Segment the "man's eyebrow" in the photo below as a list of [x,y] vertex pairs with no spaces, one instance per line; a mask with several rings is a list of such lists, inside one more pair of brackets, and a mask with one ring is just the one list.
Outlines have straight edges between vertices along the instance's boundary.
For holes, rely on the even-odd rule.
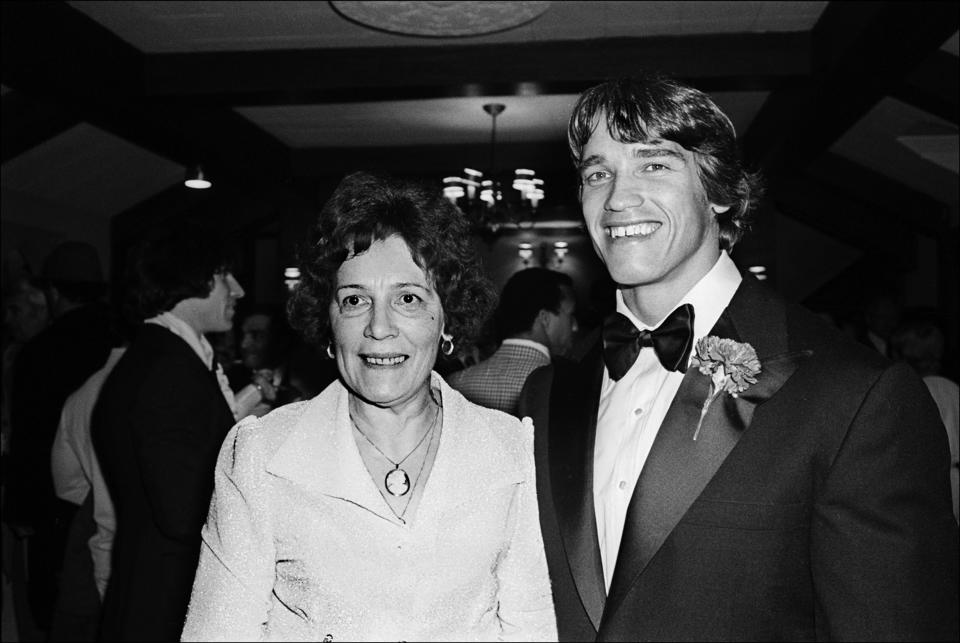
[[602,163],[606,158],[598,154],[594,154],[581,160],[578,166],[578,170],[582,170],[582,169],[591,165]]
[[[686,159],[680,152],[668,147],[639,147],[634,149],[632,153],[635,158],[644,158],[671,157],[686,163]],[[593,154],[583,159],[578,166],[578,171],[595,164],[602,164],[605,160],[605,156],[598,154]]]
[[683,155],[675,150],[665,147],[655,147],[653,148],[637,148],[633,150],[633,155],[638,158],[651,158],[667,156],[686,162]]

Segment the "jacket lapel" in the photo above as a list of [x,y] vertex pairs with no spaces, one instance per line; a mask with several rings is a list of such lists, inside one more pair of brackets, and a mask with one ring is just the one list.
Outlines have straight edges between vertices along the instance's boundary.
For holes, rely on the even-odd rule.
[[597,415],[603,372],[600,342],[577,365],[558,370],[551,393],[549,446],[551,485],[561,534],[570,568],[583,604],[594,626],[599,629],[605,603],[605,590],[598,541],[593,496],[593,457]]
[[747,275],[709,335],[751,343],[761,363],[761,373],[757,383],[737,398],[724,394],[712,402],[703,418],[697,440],[693,440],[703,406],[710,393],[711,378],[692,366],[687,372],[662,424],[637,482],[628,510],[617,563],[606,607],[605,618],[612,614],[676,525],[713,477],[752,420],[754,408],[778,391],[808,353],[787,354],[787,335],[784,304]]
[[413,525],[429,524],[442,525],[447,514],[452,521],[463,515],[462,505],[483,502],[485,493],[524,481],[524,472],[514,465],[515,458],[503,443],[489,442],[485,437],[488,433],[466,399],[447,384],[435,371],[432,376],[432,386],[439,391],[443,406],[442,429],[432,470],[426,480],[422,496],[411,521]]
[[337,381],[307,404],[303,414],[267,465],[267,470],[274,475],[288,480],[309,494],[339,499],[359,506],[391,522],[396,522],[395,517],[378,491],[363,462],[352,434],[347,401],[347,390]]

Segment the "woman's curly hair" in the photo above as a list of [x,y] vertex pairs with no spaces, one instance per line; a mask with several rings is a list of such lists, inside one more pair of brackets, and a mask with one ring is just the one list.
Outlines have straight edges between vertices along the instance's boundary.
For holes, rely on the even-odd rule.
[[624,143],[648,142],[657,138],[672,141],[693,152],[707,197],[710,203],[731,208],[717,215],[720,231],[721,248],[729,251],[751,227],[753,211],[763,192],[760,175],[745,169],[740,161],[733,124],[708,95],[698,90],[654,73],[646,73],[634,78],[611,80],[590,88],[579,97],[568,124],[568,143],[575,164],[579,170],[585,145],[602,119],[614,139]]
[[408,244],[414,261],[432,281],[443,308],[446,330],[458,345],[469,344],[480,330],[496,299],[494,287],[483,273],[470,240],[468,223],[459,209],[433,190],[423,185],[365,172],[357,172],[344,178],[322,209],[299,254],[301,280],[291,295],[287,308],[291,324],[300,331],[308,342],[324,347],[331,339],[329,309],[336,285],[336,272],[351,253],[363,253],[375,241],[398,235]]

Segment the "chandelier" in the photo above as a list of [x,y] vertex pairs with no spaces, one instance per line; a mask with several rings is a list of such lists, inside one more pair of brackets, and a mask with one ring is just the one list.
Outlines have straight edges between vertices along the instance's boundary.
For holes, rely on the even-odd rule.
[[483,104],[484,111],[491,116],[492,122],[490,142],[490,161],[487,173],[464,167],[463,176],[450,176],[443,179],[443,195],[462,210],[471,222],[477,233],[496,235],[506,224],[518,227],[530,227],[540,202],[545,198],[544,183],[532,169],[517,168],[511,174],[501,175],[496,170],[496,119],[505,109],[505,105],[498,103]]

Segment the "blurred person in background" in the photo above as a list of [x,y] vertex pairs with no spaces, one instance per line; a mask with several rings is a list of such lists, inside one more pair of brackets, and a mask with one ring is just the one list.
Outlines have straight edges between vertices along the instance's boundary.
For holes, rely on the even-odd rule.
[[13,364],[17,354],[24,344],[42,331],[50,322],[50,315],[42,284],[39,280],[28,275],[22,275],[14,279],[3,295],[3,307],[4,313],[2,363],[2,430],[2,452],[5,456],[9,447],[10,431],[10,414],[9,401]]
[[110,560],[115,529],[114,509],[93,446],[90,427],[93,410],[104,382],[125,351],[124,345],[112,349],[104,366],[88,378],[84,384],[66,399],[51,452],[51,463],[54,486],[58,497],[77,506],[69,529],[58,595],[49,637],[49,641],[95,641],[98,635],[102,601],[110,573]]
[[563,356],[570,350],[577,327],[575,315],[576,303],[572,279],[566,274],[538,267],[519,271],[510,277],[502,290],[493,320],[502,343],[493,355],[477,364],[449,375],[447,379],[448,383],[475,404],[517,415],[517,403],[524,384],[530,373],[539,367],[550,363],[552,357]]
[[45,294],[52,322],[22,347],[14,362],[10,394],[11,436],[4,518],[22,541],[26,554],[26,578],[32,619],[40,630],[49,630],[59,582],[59,576],[67,534],[76,506],[57,497],[53,488],[50,453],[65,399],[105,362],[115,340],[114,323],[109,308],[101,301],[107,290],[98,252],[91,244],[68,240],[55,247],[44,261],[42,271]]
[[891,336],[892,357],[906,362],[921,376],[936,404],[948,436],[951,462],[950,477],[954,518],[960,520],[960,513],[958,505],[960,478],[958,471],[960,456],[960,390],[957,383],[943,376],[943,364],[945,341],[943,330],[931,315],[916,311],[907,314],[901,324]]
[[[2,341],[2,380],[0,384],[0,440],[0,514],[5,516],[5,504],[4,500],[9,466],[8,458],[12,427],[10,417],[10,401],[13,366],[16,357],[23,345],[42,331],[49,323],[50,315],[43,287],[39,280],[24,272],[6,282],[3,293],[4,319]],[[4,638],[16,637],[19,620],[33,622],[27,613],[25,596],[26,590],[22,543],[17,542],[11,529],[5,519],[2,525]],[[19,590],[15,602],[13,577]]]
[[890,343],[891,336],[900,324],[902,313],[902,308],[898,297],[892,290],[882,289],[869,290],[864,300],[862,311],[862,324],[860,341],[865,344],[874,348],[886,357],[891,358],[892,354]]
[[234,390],[241,396],[243,388],[249,385],[258,376],[271,384],[274,393],[270,399],[263,398],[247,413],[260,417],[276,407],[291,402],[303,394],[291,385],[289,363],[296,344],[296,337],[286,320],[285,313],[281,307],[260,305],[245,314],[240,324],[239,358],[227,370],[227,375]]

